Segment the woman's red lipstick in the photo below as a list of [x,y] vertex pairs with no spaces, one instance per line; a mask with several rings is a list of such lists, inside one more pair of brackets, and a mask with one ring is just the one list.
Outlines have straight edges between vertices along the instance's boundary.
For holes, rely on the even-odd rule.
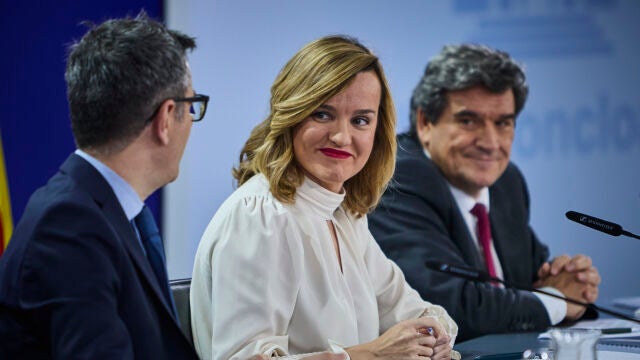
[[319,150],[325,155],[334,158],[340,159],[344,159],[348,158],[352,156],[350,153],[343,151],[331,148],[323,148]]

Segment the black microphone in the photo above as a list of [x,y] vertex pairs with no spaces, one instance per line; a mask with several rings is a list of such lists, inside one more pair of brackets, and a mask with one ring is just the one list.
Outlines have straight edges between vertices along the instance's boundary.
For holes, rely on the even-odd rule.
[[615,236],[625,235],[633,238],[640,239],[640,236],[636,235],[625,230],[619,225],[615,223],[600,219],[596,217],[591,216],[574,211],[569,211],[565,214],[568,219],[583,225],[602,232],[606,233],[610,235]]
[[458,277],[464,278],[472,281],[487,282],[495,282],[504,284],[505,287],[543,294],[555,298],[574,304],[578,305],[619,318],[631,321],[640,324],[640,320],[630,316],[589,303],[584,302],[574,299],[557,295],[543,290],[537,289],[529,285],[518,284],[506,281],[499,278],[490,276],[487,272],[463,266],[449,264],[430,260],[425,262],[425,266],[432,270]]
[[457,266],[432,260],[425,261],[425,266],[430,269],[460,277],[473,281],[487,282],[492,281],[492,278],[487,272],[471,268],[461,266]]

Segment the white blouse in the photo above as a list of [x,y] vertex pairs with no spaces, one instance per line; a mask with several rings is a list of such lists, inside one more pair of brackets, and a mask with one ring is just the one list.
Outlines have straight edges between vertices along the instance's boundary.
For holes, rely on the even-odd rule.
[[[201,359],[247,359],[256,354],[275,355],[289,355],[331,350],[337,350],[373,340],[399,321],[419,317],[427,310],[438,318],[454,341],[458,328],[442,308],[425,301],[406,282],[400,269],[384,255],[368,230],[366,217],[357,218],[340,206],[346,194],[336,194],[307,179],[297,190],[295,204],[282,204],[271,195],[267,179],[262,175],[256,175],[240,187],[224,202],[211,221],[202,237],[195,259],[190,295],[192,326],[195,347]],[[342,263],[342,271],[338,260],[327,220],[332,221],[336,231]]]

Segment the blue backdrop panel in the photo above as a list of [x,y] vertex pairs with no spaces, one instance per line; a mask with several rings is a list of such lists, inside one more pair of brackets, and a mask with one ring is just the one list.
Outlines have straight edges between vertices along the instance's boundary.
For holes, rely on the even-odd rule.
[[[14,222],[18,221],[32,192],[43,184],[57,171],[58,167],[75,148],[71,131],[64,76],[68,45],[74,40],[80,39],[88,28],[80,23],[86,20],[98,23],[110,18],[129,15],[134,16],[143,8],[153,18],[162,19],[162,1],[156,0],[66,1],[2,1],[0,7],[0,33],[4,35],[5,46],[0,61],[3,77],[2,95],[0,99],[0,129],[2,133]],[[148,202],[158,218],[159,196],[155,195]]]

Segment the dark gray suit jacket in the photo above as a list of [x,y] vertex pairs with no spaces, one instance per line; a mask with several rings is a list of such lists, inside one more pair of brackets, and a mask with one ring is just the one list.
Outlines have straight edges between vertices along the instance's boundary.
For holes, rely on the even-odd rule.
[[[432,161],[426,156],[420,143],[414,137],[402,133],[398,138],[398,154],[394,177],[377,208],[369,217],[369,228],[385,253],[401,267],[410,285],[414,287],[425,300],[444,306],[459,326],[459,341],[491,333],[543,330],[551,325],[546,310],[536,296],[528,292],[495,287],[490,285],[453,277],[426,269],[424,265],[425,261],[431,260],[482,269],[483,263],[463,218],[444,177]],[[494,244],[507,281],[531,285],[536,279],[538,269],[549,257],[548,248],[539,241],[529,225],[529,196],[524,179],[515,165],[509,164],[504,173],[490,189],[490,219]]]
[[17,225],[6,252],[0,259],[0,358],[8,359],[197,359],[196,353],[174,319],[135,233],[110,186],[94,167],[73,153],[47,185],[36,191],[29,201],[23,216]]

